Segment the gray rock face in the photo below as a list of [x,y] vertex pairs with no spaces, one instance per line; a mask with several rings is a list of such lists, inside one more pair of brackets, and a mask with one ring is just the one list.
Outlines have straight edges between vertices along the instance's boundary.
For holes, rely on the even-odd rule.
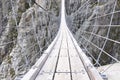
[[[59,27],[60,21],[60,13],[59,15],[60,7],[60,0],[52,1],[54,0],[45,0],[47,1],[40,0],[36,0],[37,3],[49,11],[46,12],[39,7],[38,6],[38,5],[32,3],[28,3],[31,1],[25,0],[3,0],[1,1],[0,2],[1,5],[2,3],[2,7],[0,4],[0,12],[3,14],[0,14],[0,23],[2,23],[1,27],[0,28],[4,27],[4,31],[3,28],[0,32],[1,33],[0,38],[0,79],[11,80],[15,79],[20,79],[31,67],[37,60],[41,55],[43,52],[49,45],[52,41],[56,35]],[[9,1],[13,1],[12,4],[8,6],[11,8],[9,10],[7,5],[5,9],[3,6],[5,2],[10,3],[12,2]],[[6,21],[1,21],[4,19],[4,15],[5,13],[8,14],[7,17]],[[52,4],[55,3],[54,5]],[[42,1],[44,2],[41,2]],[[10,11],[7,11],[8,10]]]
[[1,0],[0,3],[0,35],[1,35],[3,30],[4,30],[5,27],[3,26],[6,26],[8,21],[7,17],[8,19],[8,13],[10,9],[11,11],[10,1],[5,0]]
[[[120,1],[118,0],[114,10],[115,1],[113,0],[100,0],[97,2],[98,0],[89,0],[88,4],[86,0],[71,0],[73,1],[69,0],[70,1],[66,1],[66,19],[69,27],[73,33],[80,46],[85,49],[87,49],[87,51],[85,50],[87,55],[90,56],[89,53],[93,55],[96,59],[98,58],[99,54],[101,54],[99,62],[102,65],[115,62],[115,60],[114,60],[104,53],[107,53],[117,59],[120,60],[120,25],[120,12],[117,12],[115,11],[119,11],[120,9]],[[73,3],[77,5],[75,7],[73,4]],[[115,12],[117,13],[112,14],[112,12]],[[74,6],[71,6],[72,5]],[[113,26],[110,26],[111,25]],[[94,62],[95,64],[95,61]]]

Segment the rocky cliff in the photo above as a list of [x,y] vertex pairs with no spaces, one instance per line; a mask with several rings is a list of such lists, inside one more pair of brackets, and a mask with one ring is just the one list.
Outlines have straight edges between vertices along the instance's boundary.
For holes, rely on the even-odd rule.
[[[37,4],[34,3],[34,0],[1,0],[0,3],[0,79],[3,80],[7,80],[20,79],[31,67],[37,60],[52,41],[56,35],[59,28],[60,18],[60,0],[36,0],[36,2]],[[42,6],[45,10],[44,10],[40,7]]]
[[101,65],[103,65],[115,62],[110,56],[112,56],[117,59],[120,60],[120,24],[120,11],[119,13],[120,7],[120,0],[66,0],[66,18],[68,25],[70,29],[74,35],[74,36],[87,55],[91,57],[91,53],[94,58],[96,58],[92,61],[95,63],[95,59],[98,60]]

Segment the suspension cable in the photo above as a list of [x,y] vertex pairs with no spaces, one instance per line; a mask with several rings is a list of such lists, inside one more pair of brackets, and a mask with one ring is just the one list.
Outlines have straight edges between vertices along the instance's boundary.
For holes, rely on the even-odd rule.
[[34,0],[30,0],[38,6],[45,11],[49,11],[48,10],[44,8]]

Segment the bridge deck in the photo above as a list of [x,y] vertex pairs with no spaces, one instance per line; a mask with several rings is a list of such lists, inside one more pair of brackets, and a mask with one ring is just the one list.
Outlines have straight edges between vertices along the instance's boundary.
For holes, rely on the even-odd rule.
[[49,56],[44,65],[37,76],[35,80],[81,80],[79,79],[84,80],[90,80],[88,75],[79,56],[77,51],[76,50],[74,45],[71,39],[69,33],[68,35],[67,29],[64,29],[67,27],[63,27],[65,28],[61,29],[61,33],[60,36],[55,45]]
[[61,17],[61,23],[59,31],[56,37],[53,42],[52,42],[48,48],[41,57],[36,63],[24,77],[22,80],[102,80],[101,76],[99,74],[91,63],[90,61],[85,54],[78,45],[74,38],[73,37],[67,26],[65,18],[65,7],[64,0],[62,0]]

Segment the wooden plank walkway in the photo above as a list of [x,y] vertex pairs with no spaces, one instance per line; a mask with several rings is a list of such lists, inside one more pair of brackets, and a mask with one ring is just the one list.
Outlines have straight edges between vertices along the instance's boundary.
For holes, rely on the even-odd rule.
[[66,21],[65,18],[65,7],[64,0],[62,0],[61,21],[60,28],[58,34],[54,40],[48,48],[41,57],[31,69],[24,77],[22,80],[102,80],[102,79],[99,74],[96,70],[92,65],[86,55],[82,52],[81,48],[80,48],[67,27]]
[[[57,41],[54,47],[53,48],[53,49],[49,56],[44,65],[37,76],[35,80],[81,80],[79,79],[84,80],[90,80],[90,77],[88,75],[87,71],[86,71],[82,61],[81,60],[81,59],[78,52],[75,47],[73,40],[71,39],[71,35],[69,33],[70,31],[68,30],[65,18],[65,7],[64,0],[62,0],[62,4],[61,17],[60,34],[60,36]],[[93,80],[95,80],[94,78]],[[97,80],[99,80],[98,78]]]
[[86,80],[90,80],[87,72],[86,71],[80,58],[77,51],[76,50],[74,45],[71,39],[69,34],[68,33],[67,29],[64,29],[67,27],[63,26],[65,27],[62,27],[60,37],[56,43],[51,53],[46,61],[44,65],[37,76],[35,80],[81,80],[79,79]]

